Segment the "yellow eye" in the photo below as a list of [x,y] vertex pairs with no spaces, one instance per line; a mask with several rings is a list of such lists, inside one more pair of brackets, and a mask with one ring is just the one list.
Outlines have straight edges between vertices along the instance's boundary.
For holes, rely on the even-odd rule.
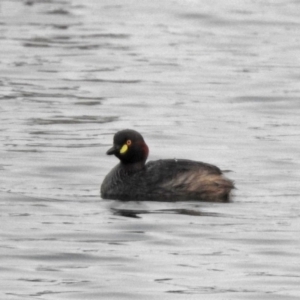
[[127,152],[128,148],[128,147],[125,143],[120,150],[120,153],[123,154]]
[[125,144],[124,144],[120,150],[120,153],[123,154],[127,152],[128,151],[128,147],[132,144],[132,141],[131,140],[127,140]]

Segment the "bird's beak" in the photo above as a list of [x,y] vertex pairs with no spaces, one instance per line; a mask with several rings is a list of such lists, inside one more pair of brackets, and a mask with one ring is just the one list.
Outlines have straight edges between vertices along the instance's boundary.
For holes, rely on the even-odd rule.
[[112,147],[108,150],[107,150],[106,154],[108,155],[112,155],[117,153],[118,151],[119,153],[119,148],[114,145],[114,146]]

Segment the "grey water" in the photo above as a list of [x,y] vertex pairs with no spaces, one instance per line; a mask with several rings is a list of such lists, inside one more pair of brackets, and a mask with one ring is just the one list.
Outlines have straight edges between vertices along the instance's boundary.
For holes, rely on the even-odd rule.
[[[300,138],[300,36],[300,2],[288,0],[238,1],[178,0],[154,1],[1,0],[0,7],[0,229],[0,299],[201,299],[299,299],[300,295]],[[150,148],[150,159],[169,158],[186,158],[212,163],[227,171],[227,176],[236,182],[232,203],[219,204],[200,202],[125,202],[102,200],[99,194],[100,185],[104,177],[117,162],[116,158],[105,156],[115,131],[131,127],[141,132]]]

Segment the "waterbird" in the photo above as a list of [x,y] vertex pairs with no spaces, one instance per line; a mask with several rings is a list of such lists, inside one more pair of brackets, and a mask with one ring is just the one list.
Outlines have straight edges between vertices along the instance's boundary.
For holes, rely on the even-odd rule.
[[114,136],[113,141],[113,146],[105,153],[109,155],[115,155],[120,161],[105,177],[101,186],[101,196],[103,199],[151,201],[171,201],[194,200],[216,202],[229,202],[231,192],[234,187],[234,183],[223,175],[222,171],[218,167],[211,164],[185,159],[164,159],[146,162],[149,153],[149,149],[142,135],[137,131],[130,129],[126,129],[117,132]]

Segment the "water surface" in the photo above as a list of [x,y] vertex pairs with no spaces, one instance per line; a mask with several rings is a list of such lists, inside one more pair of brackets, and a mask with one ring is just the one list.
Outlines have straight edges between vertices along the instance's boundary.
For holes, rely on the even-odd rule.
[[[299,3],[295,1],[232,1],[228,3],[217,1],[87,1],[4,1],[0,3],[1,74],[0,79],[0,152],[0,209],[1,299],[193,299],[298,299],[300,295],[299,218],[300,214],[299,95]],[[105,155],[115,132],[126,127],[142,132],[150,148],[150,159],[167,158],[188,158],[212,163],[231,172],[226,175],[236,182],[233,202],[226,204],[187,202],[123,202],[102,200],[99,195],[100,182],[118,161]]]

